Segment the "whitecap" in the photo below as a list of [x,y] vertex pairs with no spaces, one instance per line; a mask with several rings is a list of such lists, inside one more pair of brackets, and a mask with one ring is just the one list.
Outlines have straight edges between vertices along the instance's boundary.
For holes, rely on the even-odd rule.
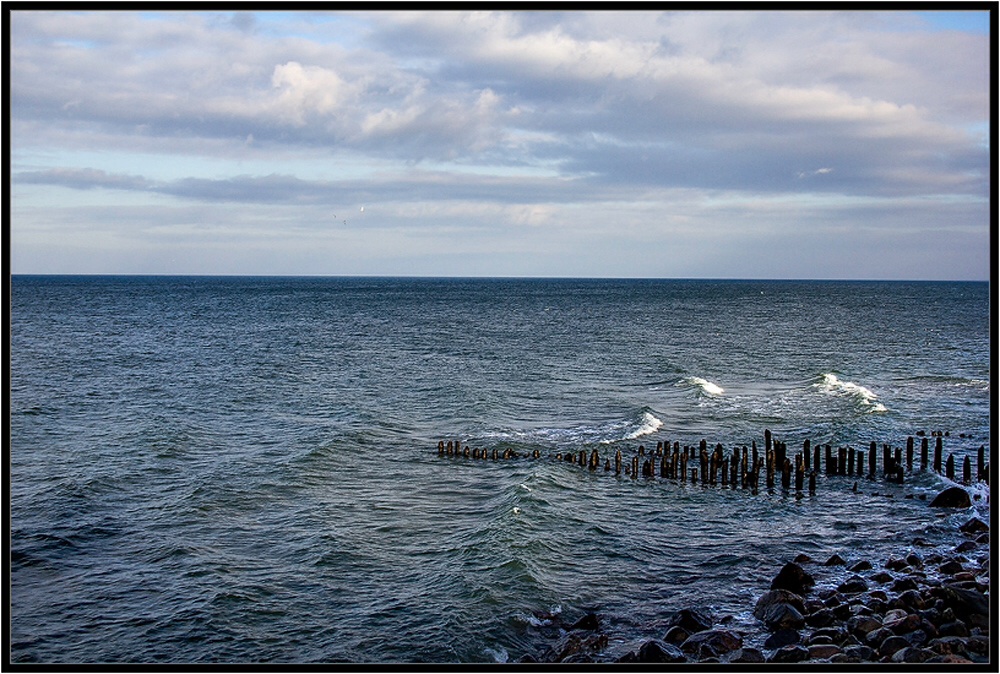
[[[641,425],[634,431],[630,434],[626,435],[624,439],[631,440],[653,433],[663,426],[663,421],[658,418],[654,415],[647,411],[643,413]],[[611,441],[604,441],[606,444]]]
[[884,404],[879,401],[877,395],[869,389],[853,382],[840,380],[834,373],[824,373],[820,381],[812,385],[822,393],[842,397],[850,397],[866,408],[869,413],[884,413],[888,411]]
[[724,394],[725,390],[717,384],[703,378],[691,376],[682,380],[678,385],[686,385],[698,387],[703,394],[713,396],[720,396]]

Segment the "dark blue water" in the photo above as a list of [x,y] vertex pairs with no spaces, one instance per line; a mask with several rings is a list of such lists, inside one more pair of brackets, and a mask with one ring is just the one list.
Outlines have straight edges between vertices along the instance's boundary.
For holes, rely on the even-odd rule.
[[[972,487],[981,498],[972,509],[939,517],[922,499],[949,483],[943,476],[915,471],[900,487],[820,476],[816,495],[797,499],[779,489],[757,494],[610,475],[555,461],[556,452],[598,449],[603,457],[662,442],[762,445],[765,427],[794,449],[805,441],[866,449],[871,440],[901,446],[919,431],[947,431],[944,450],[960,459],[991,443],[989,289],[986,283],[939,283],[14,276],[10,287],[10,588],[11,660],[29,662],[470,662],[515,659],[544,646],[535,613],[561,611],[568,619],[594,609],[613,625],[611,651],[645,635],[671,609],[699,603],[749,629],[749,609],[777,568],[797,554],[879,559],[908,546],[917,535],[945,551],[956,541],[954,527],[975,512],[988,521],[988,487]],[[441,438],[481,447],[541,452],[538,460],[491,461],[438,458]]]

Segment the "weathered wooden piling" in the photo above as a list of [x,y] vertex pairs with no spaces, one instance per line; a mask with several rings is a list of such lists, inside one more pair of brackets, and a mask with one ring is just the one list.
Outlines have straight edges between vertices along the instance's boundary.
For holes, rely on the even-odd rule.
[[838,447],[837,454],[837,469],[836,474],[841,475],[846,474],[847,455],[848,451],[846,447]]
[[660,478],[668,478],[668,457],[666,451],[661,452],[660,467]]
[[774,462],[773,451],[767,448],[766,453],[766,488],[771,491],[774,487]]
[[869,471],[868,475],[869,479],[874,479],[876,474],[877,466],[877,445],[875,441],[870,442],[868,457],[869,463]]
[[908,436],[906,446],[906,463],[907,471],[912,472],[913,466],[914,440],[912,436]]
[[617,450],[615,457],[615,474],[620,475],[622,468],[622,455],[620,450]]
[[965,454],[963,461],[963,483],[967,485],[971,484],[971,460],[969,456]]
[[795,488],[797,492],[803,492],[804,473],[805,469],[802,454],[797,454],[795,458]]
[[928,437],[921,437],[921,455],[920,459],[921,463],[921,470],[926,472],[928,465]]
[[804,469],[808,471],[810,468],[810,462],[811,456],[810,446],[811,444],[808,438],[803,441],[803,451],[802,453],[804,461]]
[[590,460],[588,466],[590,470],[594,471],[599,467],[600,463],[600,459],[599,454],[596,448],[591,452]]
[[816,470],[811,470],[809,476],[809,494],[816,494]]
[[858,477],[863,477],[864,473],[864,450],[857,450],[857,459],[856,463],[857,467],[857,471],[856,473]]
[[635,479],[638,477],[639,463],[638,455],[632,458],[632,469],[631,476]]
[[791,463],[786,457],[782,464],[782,471],[781,478],[782,488],[787,491],[790,487],[791,479]]
[[946,464],[946,477],[950,480],[954,480],[955,469],[954,454],[949,454]]
[[935,472],[941,474],[942,463],[942,440],[941,436],[937,436],[935,441],[934,458],[933,468]]
[[847,462],[846,475],[850,476],[854,474],[854,450],[851,448],[845,448]]
[[769,429],[765,429],[764,433],[765,445],[765,451],[768,452],[772,449],[772,434]]

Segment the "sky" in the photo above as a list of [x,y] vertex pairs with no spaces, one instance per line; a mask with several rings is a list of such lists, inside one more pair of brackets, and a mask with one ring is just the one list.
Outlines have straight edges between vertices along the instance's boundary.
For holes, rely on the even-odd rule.
[[64,11],[10,13],[10,268],[13,273],[179,274],[988,280],[991,254],[989,11],[319,11]]

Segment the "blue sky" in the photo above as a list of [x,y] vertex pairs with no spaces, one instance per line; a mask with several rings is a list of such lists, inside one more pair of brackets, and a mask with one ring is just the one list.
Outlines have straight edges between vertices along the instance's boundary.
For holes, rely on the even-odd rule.
[[11,12],[11,264],[13,273],[113,273],[774,278],[988,279],[989,275],[990,98],[989,12],[794,11],[574,12],[70,12]]

